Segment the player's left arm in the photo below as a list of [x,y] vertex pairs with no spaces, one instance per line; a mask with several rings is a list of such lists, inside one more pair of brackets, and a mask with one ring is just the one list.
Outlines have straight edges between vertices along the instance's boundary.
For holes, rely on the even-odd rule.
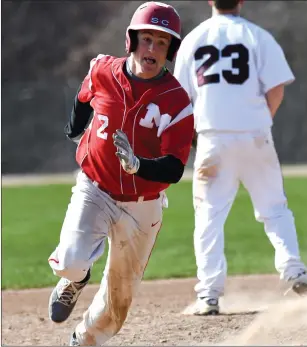
[[123,131],[118,129],[113,135],[114,144],[117,148],[116,155],[119,159],[122,166],[125,171],[130,174],[134,174],[144,179],[151,181],[165,183],[177,183],[181,178],[184,170],[184,166],[181,160],[172,155],[167,155],[156,158],[146,158],[135,155],[127,137]]
[[194,128],[194,120],[191,103],[177,115],[163,131],[161,137],[161,151],[163,155],[160,157],[151,159],[138,156],[134,154],[127,137],[121,130],[117,130],[113,136],[114,144],[117,148],[116,156],[117,155],[125,171],[131,174],[134,174],[146,180],[170,184],[179,182],[183,174],[185,165],[188,159],[190,151]]
[[190,152],[194,131],[194,117],[192,111],[192,105],[188,116],[176,122],[176,117],[163,132],[161,136],[161,149],[163,156],[156,159],[155,166],[150,160],[143,158],[143,168],[141,164],[138,174],[145,179],[155,180],[155,176],[160,178],[156,181],[170,183],[178,183],[182,177]]

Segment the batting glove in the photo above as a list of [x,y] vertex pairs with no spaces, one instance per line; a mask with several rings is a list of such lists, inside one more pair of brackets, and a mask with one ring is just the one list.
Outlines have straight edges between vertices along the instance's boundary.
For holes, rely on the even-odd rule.
[[116,131],[113,135],[113,142],[117,149],[116,155],[119,159],[122,166],[125,171],[130,174],[134,174],[138,171],[140,164],[140,163],[139,159],[135,156],[128,139],[125,133],[121,130],[116,130]]

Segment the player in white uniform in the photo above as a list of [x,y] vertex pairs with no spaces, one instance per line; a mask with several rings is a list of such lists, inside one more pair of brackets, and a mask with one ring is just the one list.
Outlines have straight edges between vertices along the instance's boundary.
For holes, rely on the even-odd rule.
[[307,291],[307,279],[306,268],[300,259],[299,249],[293,215],[287,206],[287,200],[283,188],[283,180],[280,165],[271,134],[271,128],[275,114],[283,99],[285,85],[294,81],[294,77],[284,55],[283,50],[270,33],[240,16],[241,0],[217,0],[208,2],[213,8],[212,17],[204,21],[186,36],[177,55],[174,74],[188,93],[193,103],[197,138],[197,147],[194,165],[193,190],[193,199],[195,214],[194,244],[197,267],[197,276],[199,281],[195,287],[198,299],[193,313],[202,315],[219,313],[219,297],[223,295],[227,268],[224,252],[224,225],[238,190],[241,181],[251,196],[256,220],[264,224],[265,231],[275,250],[275,266],[282,279],[289,282],[294,291],[301,294]]

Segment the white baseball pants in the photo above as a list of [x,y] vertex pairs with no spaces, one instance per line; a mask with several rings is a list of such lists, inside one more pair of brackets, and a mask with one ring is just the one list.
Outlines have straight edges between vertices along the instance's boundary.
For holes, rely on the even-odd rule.
[[73,189],[73,194],[66,215],[61,232],[59,245],[48,260],[55,274],[73,281],[80,281],[85,277],[88,270],[97,259],[103,254],[105,242],[108,237],[109,249],[107,262],[100,288],[88,310],[84,313],[83,320],[76,328],[76,334],[81,345],[88,346],[102,345],[120,330],[126,318],[130,305],[140,283],[146,266],[162,223],[162,210],[165,205],[166,196],[163,192],[158,199],[154,200],[138,202],[120,202],[113,200],[110,196],[98,189],[82,171],[78,176],[76,185]]
[[[287,206],[287,201],[284,191],[282,173],[270,130],[269,130],[250,133],[208,132],[199,134],[198,139],[196,156],[194,164],[193,191],[193,201],[195,213],[194,245],[197,267],[197,276],[199,281],[194,288],[198,297],[218,297],[223,295],[227,269],[227,265],[224,253],[224,225],[238,190],[241,181],[250,195],[253,205],[256,220],[263,223],[265,231],[275,250],[275,266],[280,275],[281,279],[287,280],[301,272],[305,267],[300,258],[297,238],[293,215]],[[258,255],[261,256],[261,248]]]

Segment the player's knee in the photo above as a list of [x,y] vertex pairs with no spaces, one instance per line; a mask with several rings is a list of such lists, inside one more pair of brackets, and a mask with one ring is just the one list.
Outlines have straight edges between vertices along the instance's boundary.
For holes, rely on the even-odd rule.
[[287,217],[289,218],[293,218],[293,215],[291,209],[290,211],[287,205],[287,202],[284,202],[280,203],[272,204],[265,209],[257,210],[255,210],[255,216],[256,220],[260,222],[264,222],[272,220],[279,218]]
[[83,280],[86,275],[88,270],[90,266],[87,259],[83,259],[81,252],[67,248],[64,249],[59,246],[51,255],[48,260],[50,266],[55,274],[61,277],[65,277],[71,281],[77,282]]
[[65,268],[62,270],[53,269],[54,273],[55,274],[60,277],[63,277],[71,281],[75,282],[79,282],[83,280],[86,276],[88,271],[88,269],[85,270],[79,267],[78,268],[72,267],[68,267],[70,268]]

